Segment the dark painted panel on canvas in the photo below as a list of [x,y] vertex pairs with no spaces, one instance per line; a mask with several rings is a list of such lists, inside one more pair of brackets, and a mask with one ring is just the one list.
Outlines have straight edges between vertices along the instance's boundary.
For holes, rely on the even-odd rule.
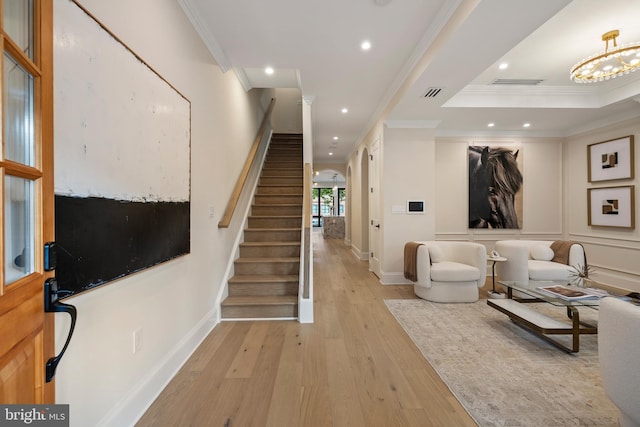
[[57,195],[56,200],[56,235],[58,250],[58,263],[56,275],[60,288],[75,294],[183,255],[190,252],[190,202],[132,202],[98,198],[76,198]]

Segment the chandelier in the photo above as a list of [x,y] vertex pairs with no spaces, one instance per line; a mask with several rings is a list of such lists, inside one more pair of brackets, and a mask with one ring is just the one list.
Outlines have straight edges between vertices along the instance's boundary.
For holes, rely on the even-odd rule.
[[[612,30],[602,35],[602,39],[605,43],[605,48],[604,52],[595,54],[588,58],[580,62],[571,68],[570,79],[577,83],[583,83],[598,82],[611,79],[637,70],[640,66],[640,43],[633,43],[618,47],[616,39],[619,35],[619,30]],[[609,51],[609,42],[612,41],[612,49]]]

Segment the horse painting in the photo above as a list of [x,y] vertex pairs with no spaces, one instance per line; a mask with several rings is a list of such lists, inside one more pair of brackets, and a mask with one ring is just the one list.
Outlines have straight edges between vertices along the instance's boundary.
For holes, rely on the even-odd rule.
[[523,178],[517,164],[518,149],[514,152],[506,148],[500,147],[478,146],[469,146],[469,228],[501,228],[512,229],[519,228],[515,204],[515,195],[521,189]]

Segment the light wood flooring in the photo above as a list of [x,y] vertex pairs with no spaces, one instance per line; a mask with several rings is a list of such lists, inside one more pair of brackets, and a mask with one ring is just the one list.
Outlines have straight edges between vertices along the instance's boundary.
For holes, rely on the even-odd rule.
[[387,309],[383,300],[415,298],[411,286],[383,286],[368,269],[368,263],[357,260],[342,240],[324,240],[319,232],[314,232],[314,264],[315,324],[300,324],[295,321],[223,322],[215,328],[140,420],[136,426],[195,426],[232,427],[265,426],[284,427],[351,426],[357,427],[428,426],[456,427],[476,425],[424,358]]

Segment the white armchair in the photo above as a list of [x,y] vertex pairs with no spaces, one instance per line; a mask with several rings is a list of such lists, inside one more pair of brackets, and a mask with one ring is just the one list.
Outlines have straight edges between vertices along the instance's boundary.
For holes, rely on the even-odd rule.
[[584,266],[585,262],[584,248],[579,243],[572,244],[569,250],[567,263],[553,262],[554,252],[549,248],[554,241],[532,240],[505,240],[496,242],[495,249],[502,256],[508,259],[496,265],[496,274],[500,280],[525,282],[529,280],[569,280],[574,265]]
[[640,427],[640,371],[637,364],[640,359],[640,307],[615,298],[604,298],[600,304],[598,326],[598,347],[600,367],[604,389],[609,398],[620,409],[620,427]]
[[487,268],[486,249],[482,244],[467,242],[445,241],[424,241],[417,249],[416,267],[417,271],[417,279],[414,283],[414,292],[418,297],[435,302],[473,302],[479,299],[479,288],[485,285]]

